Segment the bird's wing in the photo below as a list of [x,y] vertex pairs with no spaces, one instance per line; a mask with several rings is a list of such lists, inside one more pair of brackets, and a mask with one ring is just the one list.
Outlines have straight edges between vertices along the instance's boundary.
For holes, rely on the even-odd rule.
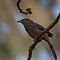
[[[44,27],[40,25],[35,23],[36,26],[34,27],[39,31],[40,30],[41,31],[45,29]],[[52,37],[54,35],[48,31],[49,32],[47,32],[49,37]]]
[[40,30],[44,30],[45,28],[44,27],[40,25],[35,23],[35,28]]

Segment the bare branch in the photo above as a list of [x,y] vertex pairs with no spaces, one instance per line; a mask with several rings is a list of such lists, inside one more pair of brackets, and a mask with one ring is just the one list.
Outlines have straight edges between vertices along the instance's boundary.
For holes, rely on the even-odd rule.
[[18,0],[17,3],[17,7],[21,14],[22,13],[26,15],[28,14],[32,14],[31,8],[27,8],[25,13],[22,9],[21,9],[19,5],[21,1],[22,0]]
[[[40,37],[42,36],[51,29],[56,25],[56,22],[57,24],[60,18],[60,12],[59,14],[53,23],[50,23],[52,24],[48,26],[39,36],[35,39],[33,44],[30,46],[29,51],[28,59],[26,60],[30,60],[32,57],[32,52],[35,48],[36,45],[40,42],[42,38]],[[49,45],[51,49],[54,49],[52,51],[54,55],[55,59],[56,60],[57,60],[57,58],[54,48],[51,48],[54,46],[50,45],[52,44],[48,42]]]
[[40,41],[37,41],[37,40],[30,46],[29,51],[28,59],[26,60],[30,60],[32,57],[32,52],[34,48],[35,50],[35,47],[38,43],[39,42],[42,40],[40,38]]
[[60,12],[59,14],[53,23],[51,23],[40,35],[35,39],[37,40],[39,38],[51,29],[56,25],[56,22],[57,24],[60,18]]
[[55,59],[56,60],[57,60],[57,56],[52,44],[51,44],[50,40],[45,41],[47,42],[50,47],[51,50]]

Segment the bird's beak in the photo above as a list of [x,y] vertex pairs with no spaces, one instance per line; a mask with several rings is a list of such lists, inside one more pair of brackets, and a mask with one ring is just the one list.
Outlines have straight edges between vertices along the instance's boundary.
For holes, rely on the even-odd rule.
[[18,20],[20,21],[16,21],[19,23],[21,23],[21,20]]

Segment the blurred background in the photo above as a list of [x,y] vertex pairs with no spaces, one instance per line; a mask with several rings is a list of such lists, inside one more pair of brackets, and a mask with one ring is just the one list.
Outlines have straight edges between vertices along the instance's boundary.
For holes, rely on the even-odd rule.
[[[39,24],[40,24],[45,27],[49,26],[49,24],[53,22],[59,13],[60,11],[60,0],[22,0],[21,3],[21,8],[25,11],[26,8],[30,8],[32,9],[32,13],[31,15],[27,15],[21,14],[18,10],[16,5],[17,1],[18,0],[0,0],[0,60],[27,60],[29,46],[33,43],[33,40],[26,32],[23,25],[21,23],[19,24],[18,25],[17,21],[26,17],[31,19],[35,22]],[[54,58],[50,49],[48,45],[45,41],[40,42],[38,45],[37,45],[35,50],[33,52],[33,56],[31,60],[54,60]],[[50,37],[51,43],[52,41],[53,46],[55,49],[58,59],[59,60],[60,60],[60,23],[59,21],[57,25],[56,23],[56,26],[50,30],[53,34],[54,34],[52,40]]]

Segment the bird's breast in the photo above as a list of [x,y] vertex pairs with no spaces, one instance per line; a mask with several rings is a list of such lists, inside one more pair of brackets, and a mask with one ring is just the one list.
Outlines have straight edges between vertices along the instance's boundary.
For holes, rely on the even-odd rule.
[[25,27],[26,32],[34,39],[35,38],[40,34],[40,31],[39,31],[33,27],[31,26],[27,26],[29,27]]

